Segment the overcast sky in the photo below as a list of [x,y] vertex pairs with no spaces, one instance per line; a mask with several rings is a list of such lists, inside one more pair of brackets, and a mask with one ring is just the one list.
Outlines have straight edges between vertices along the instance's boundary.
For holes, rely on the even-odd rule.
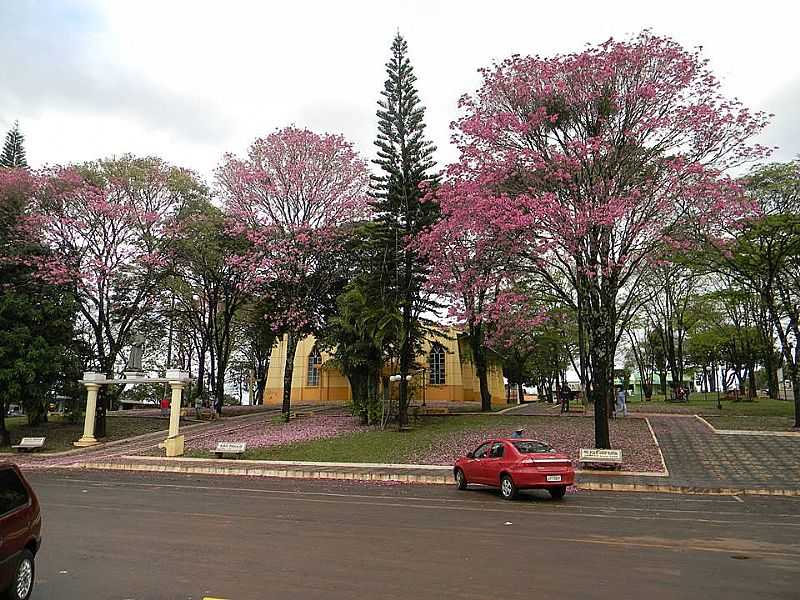
[[686,46],[702,45],[728,95],[739,97],[751,108],[776,114],[761,142],[781,146],[774,158],[785,161],[800,154],[800,69],[797,31],[800,4],[788,1],[730,2],[690,1],[632,2],[446,1],[399,1],[287,0],[271,2],[136,0],[93,1],[45,0],[0,0],[0,130],[6,131],[17,118],[26,137],[27,156],[32,166],[88,160],[127,152],[156,155],[209,176],[224,152],[242,153],[253,139],[288,124],[347,135],[364,155],[371,158],[376,124],[375,110],[392,37],[398,29],[407,38],[431,137],[438,146],[439,162],[453,161],[457,154],[449,142],[449,123],[457,116],[456,99],[479,85],[477,69],[514,53],[547,55],[580,49],[585,43],[626,36],[645,28],[673,37]]

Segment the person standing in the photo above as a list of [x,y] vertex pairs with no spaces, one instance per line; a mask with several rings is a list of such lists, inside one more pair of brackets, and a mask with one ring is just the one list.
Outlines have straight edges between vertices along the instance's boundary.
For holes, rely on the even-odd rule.
[[195,406],[195,410],[197,420],[201,419],[202,401],[202,396],[198,394],[195,398],[194,402]]
[[628,417],[626,399],[626,392],[624,386],[619,386],[617,393],[616,412],[617,414],[621,413],[623,416]]

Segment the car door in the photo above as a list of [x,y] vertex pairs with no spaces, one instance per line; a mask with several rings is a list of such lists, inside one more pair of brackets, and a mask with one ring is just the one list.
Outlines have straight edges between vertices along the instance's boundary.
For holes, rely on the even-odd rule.
[[29,524],[28,508],[30,500],[27,490],[17,474],[11,467],[0,467],[0,589],[4,589],[11,581],[15,571],[19,554],[23,549]]
[[487,460],[491,445],[488,441],[478,447],[473,453],[473,457],[465,462],[463,466],[466,480],[471,483],[484,483],[484,475],[482,466],[483,462]]
[[500,473],[504,464],[505,456],[505,446],[503,442],[499,441],[493,441],[490,446],[489,455],[482,463],[483,475],[485,483],[489,485],[499,486],[499,481]]

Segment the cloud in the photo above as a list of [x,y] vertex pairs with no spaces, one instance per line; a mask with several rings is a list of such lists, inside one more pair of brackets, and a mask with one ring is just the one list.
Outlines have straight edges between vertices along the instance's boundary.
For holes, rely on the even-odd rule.
[[772,158],[777,161],[786,161],[794,159],[800,156],[800,77],[797,77],[767,98],[764,104],[764,110],[775,114],[771,123],[761,137],[762,143],[772,146],[779,146]]
[[[89,5],[49,0],[44,2],[22,1],[0,3],[0,23],[4,24],[0,42],[0,54],[3,58],[3,80],[0,89],[0,117],[9,121],[20,115],[35,117],[51,111],[118,117],[134,121],[144,128],[175,135],[185,140],[203,143],[217,141],[228,132],[228,118],[209,100],[159,86],[149,79],[146,72],[137,71],[114,59],[104,32],[104,24],[98,13],[94,12]],[[147,44],[146,32],[142,32],[142,43]]]

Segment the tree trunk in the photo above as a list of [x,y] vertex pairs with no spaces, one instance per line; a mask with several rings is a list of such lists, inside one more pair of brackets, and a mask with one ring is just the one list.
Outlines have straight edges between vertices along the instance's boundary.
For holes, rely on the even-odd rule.
[[220,410],[219,414],[222,415],[222,408],[224,405],[224,398],[225,392],[224,385],[226,365],[220,364],[223,360],[218,356],[218,363],[216,373],[215,396],[217,400]]
[[256,366],[256,391],[253,403],[259,405],[264,403],[264,393],[266,388],[268,371],[268,362],[264,361],[259,361]]
[[593,399],[595,420],[595,447],[600,448],[610,448],[609,417],[611,402],[613,395],[613,385],[615,322],[614,306],[607,297],[609,292],[595,288],[591,300],[592,311],[588,325],[590,357],[592,378],[592,390],[591,395]]
[[298,341],[295,332],[288,332],[287,337],[286,364],[284,370],[283,392],[282,413],[285,420],[289,420],[291,405],[291,395],[293,372],[295,355]]
[[525,401],[524,400],[524,387],[522,382],[518,382],[517,384],[518,390],[518,403],[520,404]]
[[765,354],[764,360],[764,364],[767,376],[768,392],[770,398],[774,399],[778,398],[779,391],[779,387],[777,375],[777,367],[774,352],[771,347]]
[[491,412],[491,395],[489,391],[487,372],[487,364],[482,337],[483,333],[481,324],[470,324],[470,343],[477,377],[479,382],[479,386],[481,402],[481,411],[486,412]]
[[[101,385],[98,391],[95,418],[95,438],[105,438],[107,435],[107,425],[106,414],[109,408],[111,392],[109,385]],[[106,364],[102,367],[102,371],[105,375],[107,379],[113,379],[114,375],[113,365]]]
[[204,344],[203,346],[198,347],[198,371],[197,384],[195,388],[195,396],[199,396],[203,394],[205,386],[205,359],[207,350]]
[[6,427],[5,421],[6,407],[5,403],[0,399],[0,447],[11,446],[10,434]]
[[609,361],[608,355],[601,347],[596,350],[592,350],[592,395],[594,407],[595,423],[595,447],[600,448],[610,448],[610,440],[608,419],[609,415],[609,398],[612,393],[613,362]]
[[793,395],[795,411],[795,419],[794,428],[800,428],[800,373],[795,363],[789,369]]
[[753,399],[757,397],[757,389],[755,373],[755,364],[751,363],[747,366],[748,384],[748,396]]
[[[402,329],[403,338],[400,347],[400,360],[399,369],[401,378],[399,384],[398,413],[398,426],[401,428],[406,425],[408,418],[408,382],[406,378],[409,373],[410,367],[413,360],[412,354],[413,346],[411,338],[411,321],[412,323],[411,303],[407,293],[403,300],[403,307],[402,316],[403,320]],[[405,289],[409,289],[408,284]]]

